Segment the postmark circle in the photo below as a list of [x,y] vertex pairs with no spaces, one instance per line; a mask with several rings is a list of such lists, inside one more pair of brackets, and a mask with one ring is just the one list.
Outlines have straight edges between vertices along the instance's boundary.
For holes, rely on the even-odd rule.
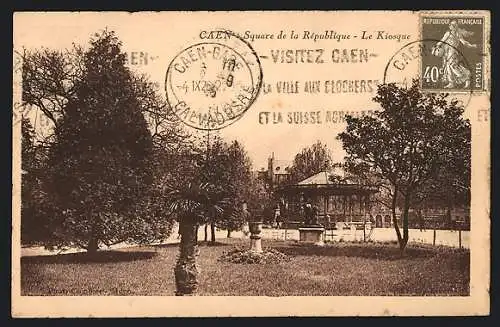
[[[446,74],[451,74],[450,69],[459,70],[461,69],[464,73],[472,71],[470,65],[465,57],[457,48],[450,44],[436,39],[423,39],[407,43],[399,49],[394,54],[389,60],[384,70],[383,84],[394,83],[399,86],[406,87],[410,86],[415,78],[419,79],[422,92],[429,93],[449,93],[464,109],[468,105],[473,94],[473,84],[470,79],[459,84],[457,83],[453,85],[446,79]],[[450,58],[445,57],[441,45],[447,47],[456,54],[453,58],[454,62],[444,62]]]
[[222,31],[226,38],[194,44],[181,51],[170,63],[166,73],[165,90],[168,104],[175,115],[184,123],[193,128],[201,130],[219,130],[228,126],[239,120],[255,101],[261,89],[263,76],[259,58],[251,46],[235,34],[229,31]]

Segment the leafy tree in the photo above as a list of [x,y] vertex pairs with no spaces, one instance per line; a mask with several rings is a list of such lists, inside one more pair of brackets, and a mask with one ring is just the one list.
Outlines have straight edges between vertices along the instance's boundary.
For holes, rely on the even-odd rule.
[[22,145],[22,159],[21,166],[24,172],[28,172],[32,170],[36,167],[37,162],[36,157],[35,136],[35,132],[33,127],[29,119],[24,116],[21,121]]
[[232,199],[233,203],[231,210],[224,213],[218,223],[221,228],[226,229],[229,238],[231,231],[242,229],[241,228],[245,221],[241,211],[242,202],[247,202],[251,196],[252,176],[251,170],[252,166],[250,159],[242,144],[235,140],[228,146],[227,152],[228,182],[227,194],[226,196]]
[[94,254],[102,243],[108,245],[120,242],[148,242],[168,236],[171,230],[171,223],[164,220],[167,206],[158,195],[159,189],[153,177],[156,173],[154,157],[155,151],[153,140],[158,133],[152,134],[145,117],[150,110],[160,113],[165,107],[158,101],[146,79],[133,75],[125,65],[125,56],[121,51],[121,44],[113,32],[104,31],[93,38],[87,51],[75,46],[72,50],[63,52],[47,50],[23,52],[23,100],[27,108],[39,108],[54,124],[53,134],[50,139],[46,176],[43,184],[54,210],[54,215],[44,217],[52,235],[43,241],[47,246],[79,246]]
[[[56,50],[45,48],[35,50],[27,49],[20,51],[15,51],[15,55],[22,63],[22,110],[39,109],[50,122],[56,127],[66,113],[65,109],[68,103],[78,101],[77,85],[85,83],[86,69],[86,59],[87,53],[81,45],[73,44],[72,49]],[[189,137],[176,117],[168,108],[166,102],[159,94],[159,87],[148,79],[147,75],[139,74],[133,74],[129,72],[130,86],[138,101],[139,108],[143,113],[150,129],[155,144],[176,146],[183,145],[180,141]],[[115,33],[105,30],[102,35],[114,34]]]
[[248,209],[254,219],[259,220],[264,220],[270,216],[265,214],[266,210],[272,207],[275,202],[273,199],[273,195],[270,191],[269,187],[265,180],[256,176],[251,179],[249,187],[248,186],[249,194],[247,200]]
[[240,229],[244,222],[241,213],[241,204],[249,198],[249,189],[251,182],[251,162],[246,152],[241,144],[235,140],[229,145],[219,137],[215,136],[207,152],[206,157],[201,164],[198,180],[201,183],[207,183],[213,185],[212,191],[224,198],[231,199],[231,206],[226,208],[223,213],[212,212],[208,212],[207,223],[210,223],[211,229],[211,243],[215,242],[215,226],[226,229],[229,237],[231,231]]
[[41,110],[47,119],[48,119],[57,127],[59,120],[65,113],[65,108],[69,101],[77,101],[76,85],[83,82],[85,67],[85,52],[82,47],[74,44],[71,49],[61,51],[44,48],[37,50],[29,50],[25,49],[20,53],[15,53],[21,58],[22,64],[22,99],[24,109],[31,110],[33,107]]
[[21,230],[21,242],[24,244],[36,243],[38,240],[43,239],[43,235],[47,233],[44,224],[37,223],[43,218],[40,216],[43,212],[42,208],[43,204],[43,192],[41,188],[40,173],[42,170],[42,163],[39,159],[39,154],[40,150],[35,143],[35,131],[28,118],[23,117],[21,121],[22,144],[21,163],[22,174],[21,203],[21,215],[22,219]]
[[[467,131],[469,123],[461,117],[463,110],[455,100],[449,101],[446,94],[425,94],[420,91],[418,81],[414,80],[411,88],[401,88],[392,83],[379,86],[374,101],[380,104],[381,109],[372,115],[358,118],[348,116],[346,130],[338,135],[347,154],[346,161],[353,167],[364,166],[374,178],[384,182],[390,186],[392,217],[400,248],[403,251],[408,241],[408,217],[410,207],[417,197],[417,194],[433,183],[439,184],[441,180],[451,181],[449,177],[443,178],[438,175],[448,168],[450,156],[467,146]],[[402,205],[402,219],[403,235],[399,228],[396,213],[398,202]],[[464,175],[455,177],[451,179],[463,181]]]
[[290,172],[292,182],[296,183],[322,171],[329,170],[332,166],[332,159],[327,146],[319,141],[310,146],[302,149],[302,151],[295,156]]
[[421,208],[429,206],[438,206],[446,209],[446,221],[444,221],[447,228],[451,228],[451,209],[456,206],[463,207],[468,207],[470,202],[471,159],[471,131],[470,122],[461,118],[463,110],[457,106],[445,112],[442,117],[441,130],[443,135],[450,135],[453,137],[445,137],[440,144],[436,144],[442,156],[442,160],[435,178],[428,180],[415,194],[414,206],[418,209],[418,213],[421,217]]

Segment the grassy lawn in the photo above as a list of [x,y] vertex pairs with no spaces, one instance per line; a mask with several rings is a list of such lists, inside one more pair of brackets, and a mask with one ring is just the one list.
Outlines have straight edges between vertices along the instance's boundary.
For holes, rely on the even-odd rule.
[[[363,295],[454,295],[469,296],[469,276],[470,266],[469,251],[442,247],[409,245],[405,257],[400,257],[397,245],[391,244],[357,243],[337,243],[319,248],[297,244],[293,242],[263,240],[264,247],[272,247],[290,256],[290,261],[277,264],[236,264],[217,261],[224,251],[232,249],[236,245],[249,247],[248,240],[228,239],[214,246],[201,245],[199,258],[200,272],[199,295],[236,295],[245,296],[258,295],[275,296],[298,295],[326,295],[330,296]],[[175,289],[173,269],[178,250],[176,244],[163,246],[137,247],[114,251],[104,251],[90,263],[82,253],[52,256],[22,257],[21,278],[22,295],[173,295]]]

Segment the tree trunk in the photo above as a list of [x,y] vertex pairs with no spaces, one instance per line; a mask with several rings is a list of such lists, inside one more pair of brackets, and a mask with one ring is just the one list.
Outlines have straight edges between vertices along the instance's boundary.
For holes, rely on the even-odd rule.
[[208,240],[208,224],[205,224],[204,227],[204,241],[207,242]]
[[409,236],[409,231],[408,229],[409,225],[408,220],[409,222],[409,216],[410,198],[411,196],[409,192],[405,195],[404,201],[403,216],[402,226],[403,224],[403,237],[402,241],[403,241],[400,245],[401,251],[405,251],[404,250],[408,242]]
[[211,243],[214,244],[215,244],[216,240],[215,235],[215,224],[213,223],[210,224],[211,234]]
[[451,205],[449,201],[447,206],[446,213],[446,225],[448,229],[451,229],[452,227],[452,220],[451,209]]
[[402,242],[403,244],[402,238],[403,240],[397,221],[396,208],[398,191],[397,187],[395,187],[393,196],[391,210],[392,208],[392,217],[393,223],[396,233],[398,241],[398,243],[400,247],[401,250],[402,248]]
[[90,235],[90,236],[87,247],[87,254],[90,256],[92,256],[96,254],[99,248],[99,240],[97,236],[95,223],[93,222],[91,226]]
[[227,231],[227,238],[231,238],[231,231],[229,228]]
[[90,256],[95,255],[99,249],[98,242],[99,241],[97,237],[96,237],[93,232],[89,240],[87,248],[87,254]]
[[180,223],[179,230],[181,235],[181,239],[179,247],[179,255],[174,270],[176,286],[176,296],[190,295],[196,292],[198,284],[198,268],[196,262],[196,257],[198,256],[197,235],[198,226],[193,220],[188,217],[184,217]]

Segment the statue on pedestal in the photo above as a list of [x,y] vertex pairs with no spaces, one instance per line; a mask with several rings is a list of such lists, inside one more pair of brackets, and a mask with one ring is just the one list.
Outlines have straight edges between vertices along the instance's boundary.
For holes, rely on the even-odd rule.
[[303,206],[304,212],[304,223],[303,227],[299,228],[299,241],[307,243],[312,243],[316,245],[323,245],[323,236],[324,230],[323,226],[318,224],[318,211],[317,207],[313,205],[309,201]]
[[304,224],[306,226],[317,226],[318,224],[318,210],[316,206],[310,205],[312,204],[308,201],[304,207],[304,213],[305,217]]

